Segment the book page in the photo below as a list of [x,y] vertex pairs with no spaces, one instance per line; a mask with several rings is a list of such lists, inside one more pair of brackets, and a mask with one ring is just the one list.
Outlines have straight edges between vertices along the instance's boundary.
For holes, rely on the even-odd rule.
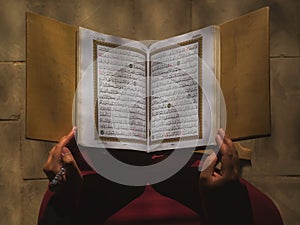
[[96,82],[95,86],[97,98],[97,128],[98,134],[101,140],[110,141],[146,141],[146,100],[145,95],[146,91],[145,68],[145,54],[137,49],[130,47],[122,47],[108,43],[94,40],[94,57],[95,69],[94,74]]
[[202,54],[202,37],[181,43],[151,52],[151,138],[151,142],[161,141],[166,142],[174,141],[179,139],[194,138],[202,138],[202,126],[201,122],[202,110],[202,106],[201,89],[198,84],[201,79],[201,62],[199,58]]
[[76,119],[78,130],[78,142],[82,145],[92,147],[101,147],[127,149],[146,150],[146,55],[146,48],[142,44],[125,39],[102,34],[86,29],[80,28],[79,32],[80,42],[79,54],[80,58],[79,83],[77,89],[77,103]]
[[151,101],[150,124],[151,134],[150,138],[151,142],[151,151],[157,151],[167,149],[181,148],[203,146],[214,144],[214,137],[220,124],[219,86],[218,82],[219,76],[219,29],[216,25],[205,28],[162,41],[157,42],[150,46],[150,58],[151,64],[150,75]]

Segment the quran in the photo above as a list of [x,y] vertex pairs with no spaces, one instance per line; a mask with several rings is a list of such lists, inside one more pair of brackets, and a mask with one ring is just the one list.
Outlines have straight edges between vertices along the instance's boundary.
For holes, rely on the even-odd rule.
[[220,125],[220,93],[218,85],[219,75],[219,57],[220,34],[218,26],[210,26],[205,28],[164,40],[156,41],[136,41],[100,33],[84,28],[79,27],[79,54],[76,97],[75,123],[77,127],[77,141],[79,145],[91,147],[99,147],[138,150],[149,152],[170,149],[203,146],[215,143],[213,138]]

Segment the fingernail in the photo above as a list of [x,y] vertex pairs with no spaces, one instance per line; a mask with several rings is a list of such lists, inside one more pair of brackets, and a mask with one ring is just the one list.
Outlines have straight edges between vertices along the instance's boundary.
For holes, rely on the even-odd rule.
[[207,157],[209,160],[213,160],[216,156],[217,155],[213,152]]
[[201,171],[205,170],[213,161],[215,159],[216,155],[213,151],[211,154],[201,159],[200,164],[199,162],[198,170]]
[[223,139],[224,135],[225,137],[225,132],[222,127],[221,129],[220,127],[219,132]]
[[76,136],[77,128],[78,127],[73,127],[72,131],[74,134],[74,136]]
[[61,153],[62,158],[63,157],[67,155],[71,155],[71,153],[69,152],[65,152],[67,153]]
[[63,149],[62,147],[61,153],[64,157],[65,154],[69,154],[70,152],[68,148],[64,147]]

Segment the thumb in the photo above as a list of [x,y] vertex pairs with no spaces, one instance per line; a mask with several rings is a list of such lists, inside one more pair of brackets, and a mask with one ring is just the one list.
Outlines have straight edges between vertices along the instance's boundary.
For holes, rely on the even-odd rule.
[[200,176],[201,179],[209,179],[213,174],[217,161],[217,157],[215,153],[213,152],[204,160],[203,164],[200,164],[199,169],[201,171]]

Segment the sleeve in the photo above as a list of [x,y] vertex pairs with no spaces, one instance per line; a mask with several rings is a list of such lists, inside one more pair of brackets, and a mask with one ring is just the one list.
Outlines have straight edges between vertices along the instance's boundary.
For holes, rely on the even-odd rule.
[[225,186],[213,188],[202,193],[202,205],[204,216],[203,214],[204,219],[203,224],[206,225],[252,225],[253,223],[252,209],[247,189],[240,181],[235,181],[225,185]]
[[39,218],[38,221],[38,225],[81,225],[85,224],[92,225],[101,225],[111,216],[130,202],[139,196],[144,192],[145,187],[134,187],[118,184],[108,180],[98,174],[92,173],[83,176],[84,180],[82,190],[80,195],[79,204],[74,204],[73,200],[62,195],[52,192],[48,190],[45,195],[41,205]]
[[83,179],[83,185],[79,195],[75,195],[71,191],[75,189],[69,190],[70,186],[60,189],[59,185],[55,190],[55,192],[48,189],[47,190],[43,198],[40,208],[38,220],[38,225],[67,225],[86,224],[82,220],[83,218],[84,210],[81,209],[89,209],[89,204],[85,207],[82,206],[82,202],[87,201],[84,199],[89,198],[89,201],[93,202],[93,196],[87,196],[86,192],[90,192],[87,187],[94,185],[94,181],[97,180],[97,175],[92,171],[82,171]]
[[97,225],[102,224],[101,217],[103,213],[101,209],[101,205],[103,205],[101,199],[101,180],[98,175],[92,173],[83,176],[84,179],[82,188],[78,199],[76,199],[72,196],[68,194],[69,190],[61,192],[61,190],[57,189],[53,192],[48,189],[45,194],[41,204],[38,220],[38,225],[83,225],[81,224]]
[[66,200],[57,195],[53,192],[49,190],[47,190],[44,196],[40,209],[38,220],[38,225],[70,225],[72,224],[71,217],[72,211],[75,211],[76,209],[74,206],[70,205],[66,205]]
[[243,183],[247,189],[251,204],[252,208],[253,218],[253,224],[258,225],[284,225],[283,220],[279,210],[275,204],[266,194],[262,192],[244,179],[241,179],[241,183]]

